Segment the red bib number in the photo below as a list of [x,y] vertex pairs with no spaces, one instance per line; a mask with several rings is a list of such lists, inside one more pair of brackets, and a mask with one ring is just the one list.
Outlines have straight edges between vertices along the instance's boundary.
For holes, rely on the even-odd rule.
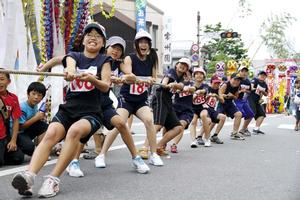
[[[87,81],[81,81],[77,79],[74,79],[70,84],[70,90],[73,92],[87,92],[92,90],[95,89],[95,86],[91,83]],[[93,74],[91,75],[96,75],[97,73],[97,67],[95,66],[91,66],[87,69],[81,69],[77,68],[77,72],[80,73],[84,73],[82,72]]]
[[136,95],[140,95],[144,93],[144,92],[148,90],[148,85],[145,83],[141,83],[137,84],[130,84],[130,94]]
[[70,85],[70,90],[74,92],[85,92],[93,90],[96,87],[93,84],[87,81],[81,81],[77,79],[76,79],[72,81]]
[[191,94],[191,93],[187,91],[183,91],[185,92],[180,92],[179,95],[180,98],[184,97],[192,95]]
[[206,103],[208,103],[206,104],[213,108],[215,108],[217,101],[218,100],[214,97],[209,97]]
[[195,105],[199,105],[205,103],[205,97],[203,96],[196,96],[193,101],[194,106]]

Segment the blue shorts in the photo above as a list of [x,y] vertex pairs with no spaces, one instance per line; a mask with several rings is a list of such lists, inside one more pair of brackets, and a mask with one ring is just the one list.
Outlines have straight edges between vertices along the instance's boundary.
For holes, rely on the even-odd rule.
[[219,112],[214,109],[210,107],[208,109],[207,107],[208,115],[211,119],[212,123],[219,123],[218,115],[221,114]]
[[295,116],[297,120],[300,120],[300,109],[299,111],[298,107],[296,107],[296,116]]
[[202,107],[200,107],[195,108],[194,106],[193,111],[196,116],[197,115],[198,118],[200,118],[200,114],[204,108],[201,106]]
[[59,110],[54,117],[53,116],[52,122],[56,122],[60,123],[64,126],[66,134],[71,126],[76,122],[82,119],[86,119],[91,125],[91,130],[88,134],[88,135],[83,138],[80,139],[80,142],[84,144],[88,142],[89,138],[100,128],[102,124],[102,120],[99,116],[95,115],[87,115],[80,117],[71,117],[70,115],[66,114],[66,112]]
[[231,102],[220,103],[220,108],[219,106],[217,111],[220,113],[227,114],[225,115],[233,119],[234,118],[234,114],[237,112],[239,112],[239,111],[233,101],[229,101]]
[[120,96],[118,99],[118,108],[122,108],[126,109],[129,113],[129,117],[132,114],[136,114],[137,111],[141,108],[145,106],[148,106],[148,102],[147,101],[145,102],[146,101],[140,102],[136,102],[126,101],[124,97]]
[[157,98],[157,96],[154,96],[152,101],[152,105],[154,120],[154,124],[164,126],[167,131],[168,131],[176,127],[177,126],[181,126],[181,123],[180,123],[172,106],[172,105],[165,104],[167,103],[161,98]]
[[176,115],[179,120],[183,120],[183,121],[187,122],[187,127],[186,125],[185,129],[188,129],[189,125],[191,122],[193,118],[194,113],[192,112],[194,111],[186,110],[184,111],[175,111]]
[[115,109],[112,105],[110,105],[102,108],[103,112],[103,125],[104,125],[106,129],[111,130],[115,127],[111,124],[111,120],[114,116],[118,115],[118,114]]
[[250,119],[254,117],[254,113],[251,108],[249,103],[248,100],[242,100],[239,99],[235,100],[235,102],[236,106],[241,113],[242,113],[242,117],[245,119]]

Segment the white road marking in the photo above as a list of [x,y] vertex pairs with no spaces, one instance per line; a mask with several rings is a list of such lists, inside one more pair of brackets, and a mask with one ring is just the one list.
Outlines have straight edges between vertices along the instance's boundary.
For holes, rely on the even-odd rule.
[[289,129],[293,130],[295,126],[296,125],[290,124],[281,124],[276,128],[283,129]]
[[[0,171],[0,177],[12,174],[26,170],[28,167],[28,165],[26,165],[24,166],[11,168],[11,169],[4,170]],[[115,150],[127,148],[125,144],[121,144],[123,145],[117,145],[112,147],[107,151],[113,151]],[[43,166],[53,165],[51,164],[56,164],[56,163],[58,159],[52,159],[54,160],[47,161],[45,165]],[[140,141],[138,141],[134,143],[136,146],[144,143],[144,140]],[[184,134],[188,134],[190,132],[186,130],[184,133]],[[157,137],[157,140],[159,140],[163,137]],[[82,153],[80,157],[84,156],[83,155]]]

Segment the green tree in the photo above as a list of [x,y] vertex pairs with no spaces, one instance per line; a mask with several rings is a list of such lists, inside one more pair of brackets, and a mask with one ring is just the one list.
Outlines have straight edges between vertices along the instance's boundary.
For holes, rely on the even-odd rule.
[[[202,53],[203,51],[207,54],[205,62],[205,65],[207,69],[209,75],[210,75],[215,72],[215,64],[220,61],[224,61],[226,62],[231,59],[238,61],[247,58],[247,50],[244,46],[244,44],[241,38],[240,37],[231,39],[222,39],[219,35],[218,37],[214,37],[209,40],[203,47]],[[218,23],[214,25],[206,25],[204,29],[204,33],[209,34],[207,35],[214,33],[220,34],[222,32],[231,31],[231,30],[223,28],[221,23]]]
[[285,13],[275,15],[273,14],[266,20],[262,23],[261,28],[260,35],[262,39],[263,44],[271,51],[273,57],[282,58],[288,58],[296,55],[294,51],[293,53],[293,49],[287,39],[285,32],[288,27],[296,20],[295,18],[291,16],[291,14],[284,12]]

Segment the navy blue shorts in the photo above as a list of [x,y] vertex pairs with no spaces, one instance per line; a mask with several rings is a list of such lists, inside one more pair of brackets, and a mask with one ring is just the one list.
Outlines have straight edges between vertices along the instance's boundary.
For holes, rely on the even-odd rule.
[[115,127],[111,124],[111,120],[114,116],[118,115],[118,114],[115,109],[112,105],[112,104],[108,106],[102,108],[103,114],[103,125],[104,125],[106,129],[111,130]]
[[212,123],[219,123],[218,115],[221,114],[219,112],[214,109],[210,107],[208,109],[207,107],[208,115],[211,119],[212,121]]
[[185,129],[188,129],[189,125],[191,122],[193,118],[194,113],[192,112],[194,111],[186,110],[184,111],[175,111],[176,115],[179,120],[183,120],[183,121],[187,122],[187,127],[186,125]]
[[126,101],[124,97],[120,96],[118,99],[118,108],[122,108],[126,109],[129,113],[129,117],[132,114],[136,114],[137,111],[141,108],[145,106],[148,106],[148,102],[132,102]]
[[250,96],[249,101],[249,103],[254,114],[254,116],[255,120],[260,117],[266,117],[266,115],[264,109],[261,104],[258,103],[260,102],[253,100]]
[[300,120],[300,109],[299,111],[298,107],[296,107],[296,116],[295,116],[297,120]]
[[242,113],[242,117],[245,119],[250,119],[254,117],[254,114],[251,107],[250,106],[248,100],[242,100],[239,99],[235,100],[236,107],[238,108],[238,110]]
[[152,105],[154,120],[154,124],[164,126],[167,131],[172,129],[177,126],[181,126],[181,124],[178,119],[174,110],[172,107],[172,105],[167,105],[163,100],[162,98],[158,98],[155,96],[154,96],[152,101]]
[[44,131],[45,133],[48,127],[48,124],[45,122],[40,120],[38,121],[37,121],[27,128],[22,131],[24,132],[19,133],[19,135],[21,134],[26,135],[32,140],[38,136],[44,133]]
[[195,113],[199,119],[200,118],[200,114],[204,108],[202,107],[200,108],[193,108],[194,115]]
[[220,113],[226,114],[229,117],[233,119],[234,118],[234,114],[237,112],[239,112],[239,111],[235,104],[231,101],[230,102],[226,102],[220,105],[220,108],[219,106],[217,111]]
[[65,112],[60,110],[59,110],[54,117],[53,116],[52,122],[56,122],[60,123],[64,126],[66,134],[72,125],[73,124],[81,119],[85,119],[88,120],[91,125],[91,130],[89,134],[83,138],[80,139],[80,142],[84,144],[88,142],[89,138],[101,127],[102,123],[101,117],[97,115],[87,115],[80,117],[75,117],[77,118],[72,117]]

